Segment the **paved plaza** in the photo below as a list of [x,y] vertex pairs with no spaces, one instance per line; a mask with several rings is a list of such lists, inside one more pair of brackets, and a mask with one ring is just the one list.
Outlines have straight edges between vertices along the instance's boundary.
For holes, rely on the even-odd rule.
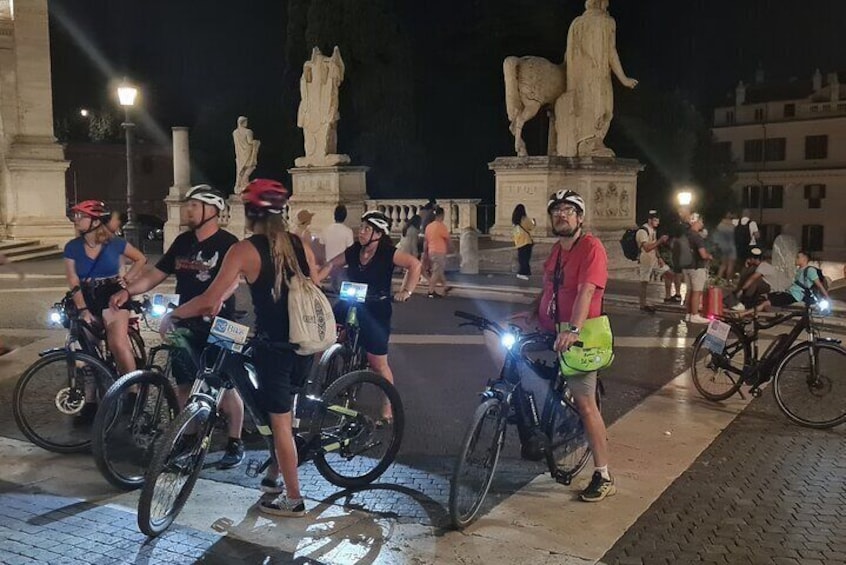
[[[257,511],[257,481],[244,474],[245,466],[225,471],[214,468],[215,452],[176,524],[156,540],[146,540],[136,526],[137,493],[116,492],[98,473],[89,455],[56,455],[26,443],[11,418],[10,395],[17,377],[43,348],[62,342],[63,332],[45,328],[45,309],[61,296],[63,283],[48,266],[40,265],[40,275],[23,282],[0,278],[0,337],[22,347],[0,367],[0,563],[542,563],[845,563],[846,549],[838,519],[846,500],[846,429],[818,431],[795,427],[780,413],[768,391],[758,400],[737,397],[716,405],[703,400],[693,390],[686,368],[690,345],[698,330],[679,322],[679,314],[664,312],[650,316],[635,312],[633,287],[615,280],[609,287],[608,311],[614,323],[618,359],[603,376],[607,392],[604,404],[618,495],[594,506],[576,501],[575,491],[590,478],[584,472],[570,488],[557,484],[537,464],[521,460],[516,433],[509,432],[506,449],[481,519],[462,533],[447,528],[448,481],[460,441],[486,379],[494,369],[476,332],[459,326],[451,313],[459,308],[497,318],[522,307],[537,282],[483,276],[463,280],[449,298],[434,302],[421,295],[395,309],[391,362],[406,409],[406,432],[397,461],[372,487],[346,492],[326,482],[309,463],[300,468],[308,515],[301,520],[268,518]],[[262,458],[261,444],[250,439],[248,457]]]

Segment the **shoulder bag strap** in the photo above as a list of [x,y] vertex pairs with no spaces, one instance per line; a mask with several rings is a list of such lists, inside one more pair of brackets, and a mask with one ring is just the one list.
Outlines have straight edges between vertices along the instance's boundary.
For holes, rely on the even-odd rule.
[[[80,281],[88,279],[94,271],[110,242],[110,239],[101,247],[100,251],[97,256],[94,260],[86,275],[80,278]],[[83,253],[85,253],[85,242],[83,238]]]

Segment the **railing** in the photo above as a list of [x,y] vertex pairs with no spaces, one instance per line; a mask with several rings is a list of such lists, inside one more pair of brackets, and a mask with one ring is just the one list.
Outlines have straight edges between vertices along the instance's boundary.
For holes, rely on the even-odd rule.
[[[400,233],[406,222],[413,216],[418,214],[427,201],[423,199],[372,199],[364,201],[365,211],[378,210],[389,216],[392,220],[392,233]],[[444,199],[437,202],[438,206],[442,207],[445,212],[444,221],[451,233],[458,234],[465,228],[477,229],[478,224],[477,217],[477,208],[481,199]]]

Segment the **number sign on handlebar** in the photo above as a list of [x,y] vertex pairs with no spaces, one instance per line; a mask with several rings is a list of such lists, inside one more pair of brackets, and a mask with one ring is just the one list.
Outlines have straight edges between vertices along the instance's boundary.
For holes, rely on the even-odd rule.
[[239,353],[243,351],[244,345],[247,341],[249,334],[249,326],[238,324],[224,318],[219,317],[215,317],[210,332],[207,343],[213,345]]
[[340,293],[339,293],[342,300],[361,303],[366,302],[368,285],[364,283],[356,283],[348,281],[343,281],[341,284]]

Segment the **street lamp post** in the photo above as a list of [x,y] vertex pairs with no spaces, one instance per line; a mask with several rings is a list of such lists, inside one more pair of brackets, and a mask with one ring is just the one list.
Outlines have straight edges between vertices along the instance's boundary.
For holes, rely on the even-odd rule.
[[135,124],[130,121],[130,109],[134,104],[139,90],[125,80],[117,89],[120,104],[124,109],[124,121],[121,126],[125,129],[126,153],[126,206],[127,222],[123,229],[125,238],[129,244],[139,248],[139,231],[135,221],[132,204],[133,194],[133,132]]

